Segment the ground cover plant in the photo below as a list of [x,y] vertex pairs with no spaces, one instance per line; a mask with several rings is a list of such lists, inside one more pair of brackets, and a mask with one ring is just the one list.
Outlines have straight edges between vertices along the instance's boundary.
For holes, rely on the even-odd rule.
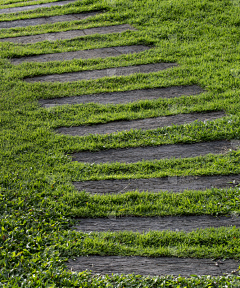
[[[186,257],[216,259],[239,259],[239,229],[235,227],[209,228],[190,232],[152,231],[147,233],[129,232],[99,232],[87,233],[72,231],[77,217],[142,216],[197,215],[225,215],[236,216],[240,214],[240,187],[225,189],[209,189],[205,191],[186,191],[182,193],[158,193],[130,191],[119,195],[92,195],[83,191],[77,191],[71,182],[78,181],[113,179],[130,179],[177,176],[240,174],[240,153],[236,146],[232,150],[220,155],[209,155],[183,159],[148,160],[130,164],[122,163],[111,163],[101,164],[72,162],[71,153],[85,151],[97,151],[109,149],[184,143],[208,142],[218,140],[227,140],[235,145],[240,139],[240,103],[239,99],[240,89],[240,2],[236,0],[131,0],[82,0],[60,7],[43,8],[14,14],[0,14],[0,22],[94,11],[100,11],[98,15],[81,20],[8,29],[0,29],[0,38],[55,32],[123,24],[130,24],[138,30],[106,35],[95,34],[68,40],[46,41],[30,44],[15,44],[8,42],[0,42],[0,186],[0,287],[240,287],[239,271],[219,277],[193,275],[189,278],[168,276],[162,277],[148,277],[137,275],[120,275],[108,276],[94,275],[89,272],[74,273],[66,269],[65,260],[83,255],[120,255]],[[55,128],[97,124],[123,120],[128,120],[211,111],[225,111],[226,117],[212,121],[170,126],[151,130],[132,130],[107,135],[69,136],[56,133]],[[38,100],[59,97],[68,97],[98,93],[174,86],[178,85],[198,85],[205,91],[201,94],[168,99],[144,100],[127,104],[107,105],[93,103],[73,105],[65,105],[47,108],[40,107]],[[124,77],[106,77],[96,80],[89,80],[61,83],[28,83],[23,79],[30,77],[153,63],[166,62],[178,63],[177,67],[149,74],[137,74]],[[141,53],[100,59],[24,63],[17,65],[11,64],[11,58],[43,54],[140,44],[147,45],[150,49]],[[52,2],[48,1],[13,1],[0,0],[0,9]]]

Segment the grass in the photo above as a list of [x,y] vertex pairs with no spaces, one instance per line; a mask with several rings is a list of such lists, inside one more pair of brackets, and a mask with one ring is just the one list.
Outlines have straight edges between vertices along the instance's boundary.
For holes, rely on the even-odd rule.
[[[213,155],[184,159],[170,159],[155,161],[146,161],[130,164],[117,163],[91,164],[72,162],[70,154],[74,152],[180,143],[190,143],[220,140],[239,140],[240,46],[240,5],[239,1],[221,0],[162,0],[104,1],[83,0],[60,7],[45,8],[13,14],[0,14],[0,21],[4,21],[94,11],[102,11],[99,15],[79,21],[40,25],[22,28],[1,29],[0,37],[11,37],[121,24],[130,24],[139,30],[107,35],[93,35],[70,40],[29,44],[0,43],[0,167],[0,254],[0,287],[240,287],[240,277],[236,275],[217,277],[192,276],[188,278],[180,277],[145,277],[137,275],[115,275],[111,277],[96,275],[86,272],[75,274],[65,269],[65,260],[80,255],[133,255],[154,257],[159,256],[179,257],[239,259],[239,229],[234,227],[196,230],[190,233],[169,231],[141,233],[126,232],[82,233],[70,229],[76,222],[75,217],[107,217],[113,213],[118,217],[132,216],[205,215],[239,215],[240,187],[228,189],[212,189],[204,191],[186,191],[182,193],[157,193],[130,191],[120,195],[93,195],[75,190],[72,181],[143,178],[197,175],[227,175],[240,173],[239,151],[231,151],[222,155]],[[83,137],[71,137],[55,133],[53,129],[63,126],[89,125],[109,122],[208,111],[225,111],[226,117],[205,123],[199,122],[144,131],[136,130],[106,135],[91,135]],[[38,99],[43,99],[139,89],[175,86],[180,85],[198,85],[206,91],[198,95],[183,96],[179,98],[150,100],[118,105],[84,104],[43,109],[38,105]],[[153,63],[159,62],[177,62],[178,67],[155,73],[64,83],[27,83],[22,80],[26,77]],[[43,63],[24,63],[14,66],[9,59],[17,57],[136,44],[148,45],[151,49],[136,55],[123,55],[114,58],[62,61]],[[0,8],[20,6],[17,1],[0,0]],[[22,5],[42,3],[47,1],[22,1]]]

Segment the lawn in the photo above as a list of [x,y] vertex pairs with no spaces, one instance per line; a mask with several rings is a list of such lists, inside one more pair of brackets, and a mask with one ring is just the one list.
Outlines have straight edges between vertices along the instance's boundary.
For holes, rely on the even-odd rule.
[[[110,217],[113,213],[116,217],[138,216],[227,215],[239,216],[240,212],[240,187],[199,191],[185,191],[181,193],[162,192],[158,193],[130,191],[122,194],[93,195],[84,191],[76,191],[73,181],[152,178],[156,177],[230,175],[240,174],[240,152],[237,148],[222,154],[209,154],[204,156],[141,161],[134,163],[87,163],[72,161],[72,153],[87,151],[101,151],[110,149],[204,142],[224,140],[234,143],[240,139],[240,0],[81,0],[60,7],[40,8],[34,10],[0,15],[0,22],[66,14],[99,11],[95,16],[80,20],[5,29],[0,29],[0,38],[14,37],[115,25],[129,24],[137,30],[108,34],[95,34],[68,40],[46,41],[30,44],[19,44],[0,41],[0,224],[0,287],[182,287],[240,287],[240,277],[238,273],[218,277],[193,275],[189,277],[124,275],[105,276],[92,274],[88,271],[77,273],[66,270],[66,260],[81,256],[99,255],[165,257],[181,257],[215,259],[240,259],[240,228],[232,227],[208,228],[190,232],[152,231],[143,233],[126,231],[85,233],[72,230],[78,218]],[[107,123],[117,121],[142,119],[192,113],[223,111],[225,116],[216,120],[169,126],[151,130],[133,130],[101,135],[72,136],[56,133],[56,128]],[[180,86],[197,85],[203,89],[201,94],[171,98],[162,98],[119,104],[88,103],[56,106],[47,108],[40,106],[38,100],[134,90]],[[148,74],[141,73],[118,77],[106,77],[95,80],[86,80],[70,82],[28,82],[24,79],[40,76],[154,63],[160,62],[178,63],[176,67]],[[36,55],[130,45],[147,45],[149,49],[140,53],[104,58],[41,62],[25,62],[18,65],[12,64],[10,59]],[[44,0],[38,1],[0,0],[0,9],[53,2]]]

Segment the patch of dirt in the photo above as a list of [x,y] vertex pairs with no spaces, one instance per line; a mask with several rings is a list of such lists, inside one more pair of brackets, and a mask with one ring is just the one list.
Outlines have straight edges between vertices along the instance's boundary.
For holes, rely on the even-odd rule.
[[177,66],[177,63],[159,63],[155,64],[135,65],[134,66],[122,67],[112,68],[99,70],[87,71],[68,73],[48,75],[44,76],[40,76],[28,78],[23,79],[28,82],[66,82],[84,80],[97,79],[105,77],[120,76],[126,76],[137,73],[147,73],[156,72]]
[[192,275],[209,275],[216,276],[223,275],[223,273],[230,273],[234,270],[237,270],[239,265],[238,261],[234,260],[217,261],[213,261],[209,259],[198,259],[170,257],[163,257],[153,258],[133,256],[132,257],[110,256],[90,256],[86,257],[77,257],[76,261],[70,260],[67,265],[71,271],[78,272],[86,270],[90,270],[94,273],[107,274],[111,275],[112,273],[125,274],[149,275],[155,276],[172,275],[176,276],[180,275],[186,277]]
[[29,10],[33,10],[35,9],[51,7],[56,6],[62,6],[67,4],[76,2],[76,0],[66,0],[68,1],[63,1],[48,3],[33,5],[19,7],[15,7],[9,8],[0,9],[0,14],[4,14],[15,13]]
[[124,179],[120,180],[116,179],[110,180],[88,181],[80,181],[72,182],[77,190],[82,191],[84,190],[91,193],[105,194],[108,193],[124,193],[128,191],[137,191],[141,192],[145,191],[154,192],[167,191],[178,192],[182,192],[186,190],[204,190],[214,188],[222,188],[235,187],[240,184],[240,175],[219,175],[215,176],[191,176],[181,177],[177,176],[173,177],[156,178],[144,179]]
[[203,156],[209,154],[223,154],[234,148],[231,141],[226,141],[218,141],[204,142],[189,144],[174,144],[155,146],[115,149],[103,150],[95,152],[86,151],[72,154],[73,160],[74,161],[89,163],[108,163],[113,162],[130,163],[134,163],[139,162],[145,160],[156,160],[174,158],[187,158],[192,157]]
[[10,21],[6,21],[0,22],[0,28],[8,28],[23,27],[40,25],[60,22],[71,21],[75,21],[84,19],[88,17],[94,16],[100,13],[101,12],[88,12],[90,13],[72,14],[71,14],[56,16],[43,17],[28,19]]
[[127,121],[118,121],[102,124],[93,125],[89,126],[67,127],[62,127],[55,130],[58,132],[66,135],[79,136],[83,136],[91,134],[105,134],[116,133],[122,131],[128,131],[132,129],[139,129],[146,130],[155,129],[168,126],[186,124],[196,121],[196,120],[201,121],[205,121],[214,120],[225,116],[224,112],[211,112],[207,113],[203,113],[181,114],[171,116],[151,118],[137,120]]
[[189,232],[197,229],[201,229],[213,227],[217,228],[222,227],[236,226],[238,229],[240,226],[240,217],[215,217],[207,215],[197,216],[183,216],[179,217],[175,216],[161,217],[127,217],[117,218],[110,214],[108,218],[101,218],[91,219],[89,218],[79,219],[79,224],[73,228],[74,230],[88,233],[92,231],[103,232],[109,231],[113,232],[120,231],[146,232],[151,231],[161,231],[165,230],[178,231],[184,231]]
[[104,48],[88,50],[84,50],[68,52],[61,53],[47,54],[27,57],[17,58],[12,59],[11,62],[14,64],[18,64],[24,62],[36,62],[59,61],[67,60],[80,59],[85,59],[102,58],[118,56],[125,54],[132,54],[141,52],[149,49],[149,47],[142,45],[135,45],[133,46],[124,46],[118,47]]
[[59,32],[55,32],[42,34],[26,36],[3,38],[0,39],[0,42],[11,42],[15,43],[24,44],[35,43],[47,40],[48,41],[64,40],[73,39],[77,37],[90,35],[97,34],[101,34],[120,33],[129,30],[136,30],[136,29],[127,24],[122,24],[124,25],[107,26],[103,27],[91,28],[80,30],[74,30]]
[[70,97],[66,97],[49,99],[43,99],[39,100],[40,105],[47,108],[56,106],[70,104],[68,105],[79,104],[91,103],[110,104],[121,104],[140,101],[141,100],[152,100],[160,98],[174,98],[191,95],[196,95],[205,92],[202,88],[196,85],[190,86],[176,86],[164,88],[145,89],[120,92],[105,93],[99,94],[86,95]]

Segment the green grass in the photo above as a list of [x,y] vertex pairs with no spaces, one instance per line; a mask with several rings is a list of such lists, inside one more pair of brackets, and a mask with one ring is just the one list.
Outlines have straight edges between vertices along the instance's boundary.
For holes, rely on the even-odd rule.
[[[70,40],[21,45],[10,43],[0,43],[0,209],[0,287],[206,287],[240,287],[240,276],[232,275],[221,277],[144,277],[137,275],[95,276],[88,272],[75,274],[65,269],[65,260],[80,255],[136,255],[154,257],[158,256],[181,257],[239,259],[239,229],[234,227],[198,230],[190,233],[169,231],[141,233],[126,232],[84,233],[69,230],[76,217],[107,217],[113,213],[117,216],[220,215],[238,215],[240,211],[240,187],[228,189],[212,189],[204,191],[186,191],[182,193],[157,193],[130,191],[120,195],[93,195],[75,190],[72,181],[202,175],[227,175],[240,173],[240,151],[231,151],[222,155],[213,155],[184,159],[170,159],[155,161],[146,161],[130,164],[119,163],[91,164],[72,162],[70,154],[74,152],[180,143],[192,143],[219,140],[239,140],[240,82],[240,2],[235,0],[164,0],[102,1],[84,0],[61,7],[45,8],[13,14],[0,14],[0,21],[4,21],[94,11],[102,11],[99,15],[79,21],[40,25],[33,27],[1,29],[0,37],[11,37],[121,24],[129,24],[139,30],[109,35],[93,35]],[[200,122],[145,131],[135,130],[106,135],[90,135],[83,137],[74,137],[56,134],[53,129],[63,126],[89,125],[109,122],[208,111],[224,111],[227,115],[221,119],[204,123]],[[183,96],[179,98],[150,100],[118,105],[84,104],[43,109],[38,104],[38,99],[43,99],[149,88],[177,86],[178,85],[198,85],[206,91],[198,95]],[[178,67],[155,73],[64,83],[27,83],[22,80],[26,77],[153,63],[176,62]],[[11,64],[10,59],[16,57],[137,44],[147,45],[152,49],[135,55],[123,55],[115,58],[62,61],[43,63],[24,63],[16,66]],[[17,1],[0,0],[0,8],[20,6]],[[31,1],[30,4],[45,3],[45,1]],[[29,5],[25,0],[21,5]]]

